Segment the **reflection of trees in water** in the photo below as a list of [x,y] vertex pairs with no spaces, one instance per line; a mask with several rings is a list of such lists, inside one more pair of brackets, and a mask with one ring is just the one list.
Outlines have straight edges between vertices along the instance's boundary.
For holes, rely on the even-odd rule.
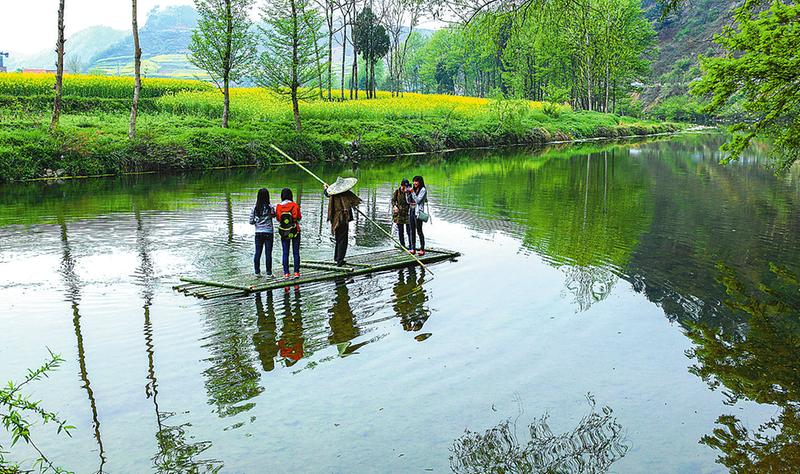
[[68,299],[71,303],[80,375],[82,386],[86,391],[90,406],[94,436],[98,446],[100,460],[97,472],[103,472],[106,461],[106,457],[101,435],[101,427],[96,402],[89,378],[86,361],[84,342],[81,328],[80,299],[81,282],[75,271],[75,262],[70,245],[68,229],[63,215],[59,215],[58,220],[60,227],[60,233],[62,245],[62,260],[60,268],[61,275],[64,280]]
[[215,411],[222,417],[231,416],[251,409],[255,404],[248,401],[260,394],[264,390],[259,384],[260,372],[257,368],[251,348],[249,319],[244,313],[241,302],[231,302],[223,305],[211,305],[208,310],[213,312],[207,319],[210,332],[202,346],[209,351],[209,357],[205,360],[210,366],[203,372],[209,403],[215,406]]
[[134,202],[134,214],[137,225],[136,243],[139,262],[135,278],[142,288],[144,323],[143,331],[148,364],[145,389],[146,398],[152,399],[155,410],[157,423],[156,439],[159,451],[152,458],[154,472],[162,473],[205,472],[218,472],[223,465],[219,460],[198,460],[194,457],[211,447],[211,441],[186,443],[186,430],[191,424],[169,425],[168,421],[176,413],[161,411],[158,402],[158,384],[155,372],[155,351],[150,310],[155,289],[154,265],[150,253],[150,239],[138,205]]
[[719,426],[702,438],[701,442],[722,452],[717,460],[735,473],[797,472],[800,467],[800,373],[797,367],[800,355],[800,282],[798,275],[785,268],[769,265],[775,277],[769,284],[763,284],[756,290],[744,285],[735,271],[720,264],[721,280],[730,298],[724,303],[731,308],[745,312],[749,317],[744,331],[730,331],[700,323],[690,325],[688,335],[695,345],[687,354],[698,362],[689,370],[707,382],[712,389],[724,386],[728,404],[732,405],[741,400],[751,400],[759,403],[777,405],[780,413],[753,431],[745,427],[735,415],[721,415],[717,421]]
[[[255,397],[264,390],[259,384],[260,376],[251,347],[250,332],[251,319],[245,312],[242,301],[232,301],[225,304],[210,304],[205,308],[208,314],[206,321],[209,333],[204,339],[203,347],[209,351],[209,357],[204,361],[209,363],[209,367],[204,371],[206,389],[210,404],[215,406],[216,413],[222,417],[232,416],[251,409],[255,404],[247,401]],[[214,248],[209,262],[213,273],[233,275],[237,273],[241,259],[241,249],[237,248],[234,233],[233,203],[230,192],[225,191],[226,244],[219,248]],[[300,200],[300,191],[296,198]]]
[[159,451],[152,458],[154,472],[162,473],[209,472],[218,472],[222,467],[222,462],[217,460],[197,460],[197,456],[211,447],[211,441],[203,441],[190,443],[186,441],[187,434],[186,430],[192,425],[188,422],[171,426],[168,421],[177,413],[161,410],[158,403],[158,382],[155,374],[153,332],[152,325],[150,319],[149,307],[145,305],[145,321],[144,326],[145,344],[148,362],[147,382],[145,388],[146,398],[152,399],[155,409],[157,424],[156,438]]
[[589,309],[592,304],[602,301],[610,294],[613,287],[620,278],[607,268],[592,266],[588,267],[568,266],[565,272],[565,290],[574,295],[574,302],[579,311],[584,311]]
[[455,441],[451,449],[450,464],[453,472],[461,473],[604,473],[618,460],[625,456],[629,448],[625,440],[622,427],[612,415],[612,409],[606,406],[599,413],[595,409],[595,400],[588,394],[590,413],[583,417],[575,428],[565,433],[556,435],[549,426],[547,413],[528,426],[529,439],[524,443],[517,435],[517,420],[505,420],[482,433],[468,431]]

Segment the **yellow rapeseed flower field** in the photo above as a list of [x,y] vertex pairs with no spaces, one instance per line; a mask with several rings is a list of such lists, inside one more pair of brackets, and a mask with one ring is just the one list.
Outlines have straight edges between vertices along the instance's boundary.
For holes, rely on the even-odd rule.
[[[133,78],[129,77],[65,74],[63,86],[65,96],[105,98],[125,98],[132,97],[133,85]],[[54,74],[44,73],[8,73],[0,75],[0,95],[13,96],[36,96],[53,94],[55,79]],[[152,78],[144,78],[143,83],[142,96],[152,98],[183,91],[211,91],[215,89],[210,84],[199,81]]]
[[[349,91],[345,91],[346,100],[339,100],[342,92],[337,90],[333,93],[334,101],[309,98],[300,102],[302,117],[326,120],[339,119],[416,118],[451,115],[466,118],[482,115],[488,112],[491,103],[489,99],[463,96],[405,93],[398,97],[392,97],[390,92],[378,91],[376,99],[364,100],[362,91],[359,100],[349,100]],[[236,88],[231,90],[231,104],[232,114],[236,119],[271,120],[284,119],[291,115],[288,96],[274,91],[261,88]],[[187,91],[161,97],[158,101],[160,109],[180,114],[197,114],[212,117],[219,116],[222,106],[222,95],[217,91],[197,92]],[[526,101],[532,110],[541,110],[545,104],[540,102]],[[314,95],[305,90],[304,96],[308,97]],[[562,109],[569,110],[567,106],[557,106]]]
[[[318,90],[307,89],[302,91],[301,113],[304,118],[324,120],[376,120],[409,119],[431,117],[475,118],[492,112],[492,101],[488,99],[449,95],[407,93],[394,97],[387,91],[378,91],[377,98],[366,100],[362,90],[359,100],[349,100],[349,90],[344,93],[346,100],[341,100],[341,90],[333,91],[334,101],[320,100]],[[223,98],[219,90],[211,84],[203,81],[154,78],[145,78],[143,82],[142,97],[155,99],[157,111],[181,115],[192,115],[214,118],[221,117]],[[264,88],[233,88],[231,92],[231,111],[233,120],[290,120],[291,108],[287,94]],[[64,80],[64,95],[68,97],[111,99],[126,99],[132,97],[133,79],[129,77],[66,74]],[[0,74],[0,97],[41,97],[53,94],[54,75],[35,73]],[[525,108],[525,104],[532,110],[541,110],[545,103],[528,101],[515,101],[518,107]],[[551,106],[567,112],[568,106]]]

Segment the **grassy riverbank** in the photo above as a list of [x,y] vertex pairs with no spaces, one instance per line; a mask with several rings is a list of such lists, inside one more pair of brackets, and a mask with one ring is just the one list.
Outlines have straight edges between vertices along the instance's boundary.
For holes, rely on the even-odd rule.
[[65,84],[65,114],[56,133],[48,131],[52,77],[47,75],[0,74],[0,180],[18,180],[44,176],[113,174],[124,172],[198,168],[267,163],[278,158],[267,147],[272,142],[301,158],[312,160],[360,160],[379,156],[454,148],[519,144],[540,144],[557,140],[654,134],[677,130],[675,124],[646,122],[610,114],[574,111],[563,105],[513,100],[494,100],[453,96],[408,94],[394,99],[387,93],[379,93],[377,99],[336,101],[308,100],[301,104],[304,131],[294,131],[290,104],[280,96],[262,89],[235,89],[232,94],[231,129],[219,128],[223,97],[211,86],[203,82],[150,79],[145,80],[137,140],[127,139],[130,79],[68,75]]

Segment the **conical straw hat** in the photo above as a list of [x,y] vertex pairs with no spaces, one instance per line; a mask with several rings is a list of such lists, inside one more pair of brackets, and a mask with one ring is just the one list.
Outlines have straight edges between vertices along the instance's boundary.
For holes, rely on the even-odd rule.
[[347,178],[337,177],[337,180],[327,188],[328,195],[334,195],[342,193],[351,189],[355,186],[358,180],[355,178]]

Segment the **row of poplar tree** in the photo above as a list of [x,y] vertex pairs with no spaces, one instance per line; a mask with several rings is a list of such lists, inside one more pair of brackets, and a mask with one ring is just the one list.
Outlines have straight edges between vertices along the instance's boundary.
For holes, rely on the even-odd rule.
[[656,34],[651,24],[645,17],[639,0],[557,0],[521,9],[511,14],[489,12],[476,15],[468,23],[437,30],[430,38],[411,37],[403,78],[405,90],[418,92],[484,96],[501,93],[502,96],[571,104],[573,108],[606,112],[616,111],[620,102],[629,100],[630,92],[648,77],[652,60],[657,52]]

